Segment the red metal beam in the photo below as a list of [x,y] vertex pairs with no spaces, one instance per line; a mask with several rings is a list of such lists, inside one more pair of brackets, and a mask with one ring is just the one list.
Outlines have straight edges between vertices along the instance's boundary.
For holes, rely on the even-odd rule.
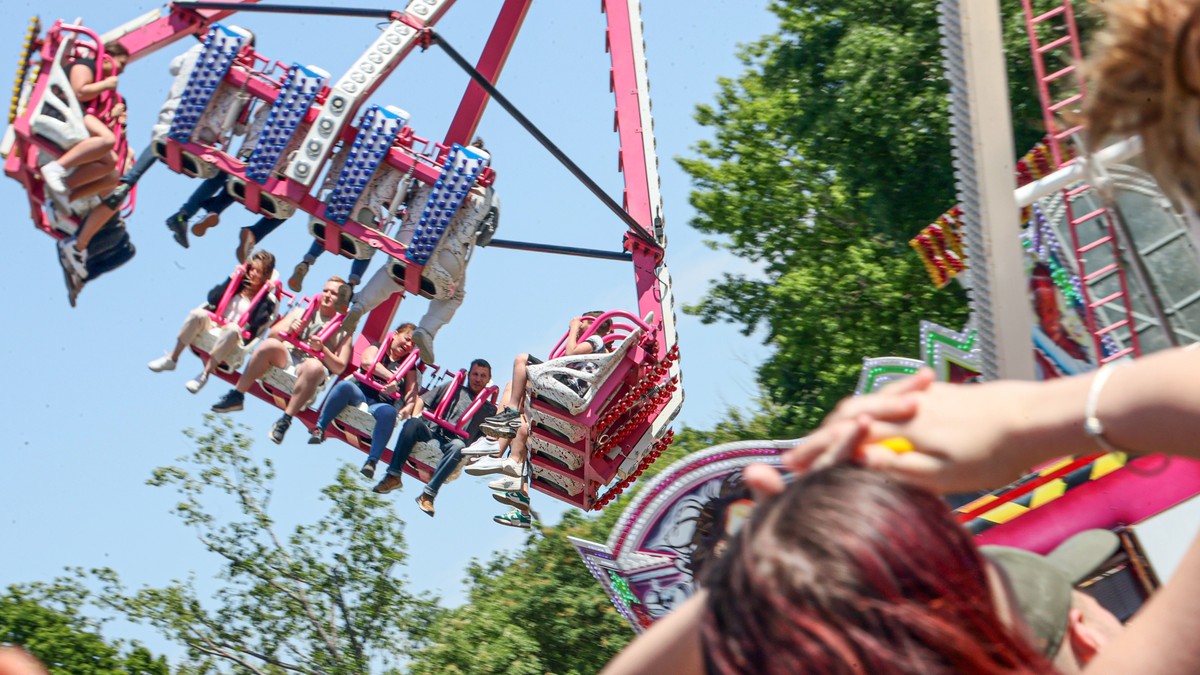
[[[505,0],[492,31],[475,68],[493,85],[497,82],[533,0]],[[466,146],[473,137],[490,98],[481,86],[472,80],[468,85],[445,137],[445,145],[450,146],[455,142]]]

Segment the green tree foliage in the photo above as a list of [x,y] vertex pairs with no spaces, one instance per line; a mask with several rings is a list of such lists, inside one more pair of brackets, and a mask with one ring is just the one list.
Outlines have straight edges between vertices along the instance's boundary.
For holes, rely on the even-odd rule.
[[388,501],[362,488],[348,465],[340,471],[335,482],[321,491],[330,511],[315,523],[297,526],[288,534],[281,533],[270,511],[274,473],[270,461],[256,462],[248,455],[250,440],[229,422],[210,417],[204,432],[192,435],[198,445],[195,453],[155,472],[151,485],[175,487],[183,498],[175,510],[183,522],[194,529],[204,546],[227,562],[220,575],[222,584],[210,603],[201,601],[192,581],[176,581],[163,588],[144,588],[132,592],[123,587],[114,570],[94,570],[102,585],[101,601],[133,621],[149,624],[188,650],[191,672],[292,673],[343,675],[396,671],[397,658],[424,642],[424,630],[438,612],[434,598],[412,594],[400,572],[407,557],[402,523]]
[[[414,655],[409,671],[415,675],[476,674],[529,675],[547,673],[563,675],[597,673],[633,636],[632,630],[617,612],[566,537],[603,542],[634,495],[634,490],[595,516],[586,516],[577,511],[568,512],[558,525],[535,527],[523,547],[513,555],[498,554],[485,563],[475,562],[467,570],[468,603],[441,616],[431,630],[431,645]],[[645,485],[655,474],[682,457],[715,444],[746,438],[742,434],[756,432],[749,423],[750,431],[741,428],[704,432],[685,428],[676,435],[676,441],[645,473],[636,485]]]
[[[770,7],[780,20],[780,31],[742,48],[744,71],[737,79],[721,78],[715,104],[698,106],[696,120],[714,131],[714,139],[696,144],[697,157],[678,160],[696,185],[691,200],[698,213],[692,224],[702,232],[721,236],[722,246],[760,265],[761,277],[725,274],[690,311],[706,321],[741,324],[746,335],[763,326],[774,353],[760,368],[759,381],[772,409],[767,421],[772,437],[798,436],[813,427],[835,402],[852,391],[864,356],[915,355],[921,318],[958,328],[966,320],[965,296],[955,287],[936,292],[907,241],[955,202],[947,106],[935,0],[775,0]],[[1003,1],[1016,135],[1014,153],[1026,151],[1042,133],[1019,2]]]
[[110,643],[100,635],[100,623],[80,613],[90,597],[86,589],[70,580],[60,579],[50,583],[11,585],[0,597],[0,644],[20,645],[37,657],[56,675],[169,675],[170,671],[165,658],[154,655],[138,644]]

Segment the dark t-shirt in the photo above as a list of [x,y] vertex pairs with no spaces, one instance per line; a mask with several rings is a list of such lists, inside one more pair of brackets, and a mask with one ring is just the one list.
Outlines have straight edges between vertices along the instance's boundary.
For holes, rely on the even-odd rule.
[[[466,386],[459,385],[445,413],[444,419],[452,423],[456,422],[470,407],[473,401],[474,397]],[[473,443],[481,436],[480,426],[486,418],[496,413],[496,406],[489,401],[485,402],[467,424],[466,430],[468,434],[467,443]],[[450,386],[451,382],[446,382],[435,389],[428,391],[422,397],[426,407],[433,412]],[[449,433],[436,424],[427,420],[423,420],[436,434],[440,434],[444,437],[450,437]]]
[[77,65],[87,67],[90,72],[92,81],[95,81],[96,77],[97,68],[95,60],[90,58],[77,58],[70,62],[67,69],[68,79],[71,71]]
[[[404,406],[404,397],[401,395],[395,398],[385,395],[380,391],[361,382],[357,382],[360,390],[369,402],[376,403],[388,403],[393,405],[398,409]],[[404,359],[393,360],[385,356],[379,363],[386,369],[393,372],[400,366]],[[373,381],[381,385],[386,385],[386,381],[378,377],[372,371],[369,375]],[[399,378],[397,384],[399,393],[403,394],[404,382],[405,378]]]

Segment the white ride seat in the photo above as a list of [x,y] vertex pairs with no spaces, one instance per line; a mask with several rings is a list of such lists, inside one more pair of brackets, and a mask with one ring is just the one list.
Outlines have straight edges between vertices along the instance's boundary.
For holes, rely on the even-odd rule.
[[[560,406],[574,415],[579,415],[590,405],[601,385],[621,362],[632,346],[640,342],[643,332],[640,327],[634,329],[613,352],[560,357],[541,364],[527,366],[527,371],[530,394]],[[567,378],[574,378],[585,382],[588,388],[582,395],[566,384]],[[590,373],[570,367],[585,363],[598,363],[599,368]]]
[[[84,111],[71,86],[66,68],[73,55],[75,39],[71,34],[62,40],[51,66],[48,84],[39,103],[38,112],[30,118],[30,128],[32,133],[43,138],[57,146],[64,152],[90,136],[84,122]],[[55,159],[46,153],[40,153],[39,164],[44,164]]]

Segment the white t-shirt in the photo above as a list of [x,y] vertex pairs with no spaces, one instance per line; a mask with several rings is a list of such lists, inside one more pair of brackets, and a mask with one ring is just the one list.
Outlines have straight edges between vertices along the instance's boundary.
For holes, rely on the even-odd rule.
[[250,309],[252,302],[252,298],[247,298],[243,293],[238,292],[230,299],[222,316],[226,320],[230,322],[236,322],[246,311]]

